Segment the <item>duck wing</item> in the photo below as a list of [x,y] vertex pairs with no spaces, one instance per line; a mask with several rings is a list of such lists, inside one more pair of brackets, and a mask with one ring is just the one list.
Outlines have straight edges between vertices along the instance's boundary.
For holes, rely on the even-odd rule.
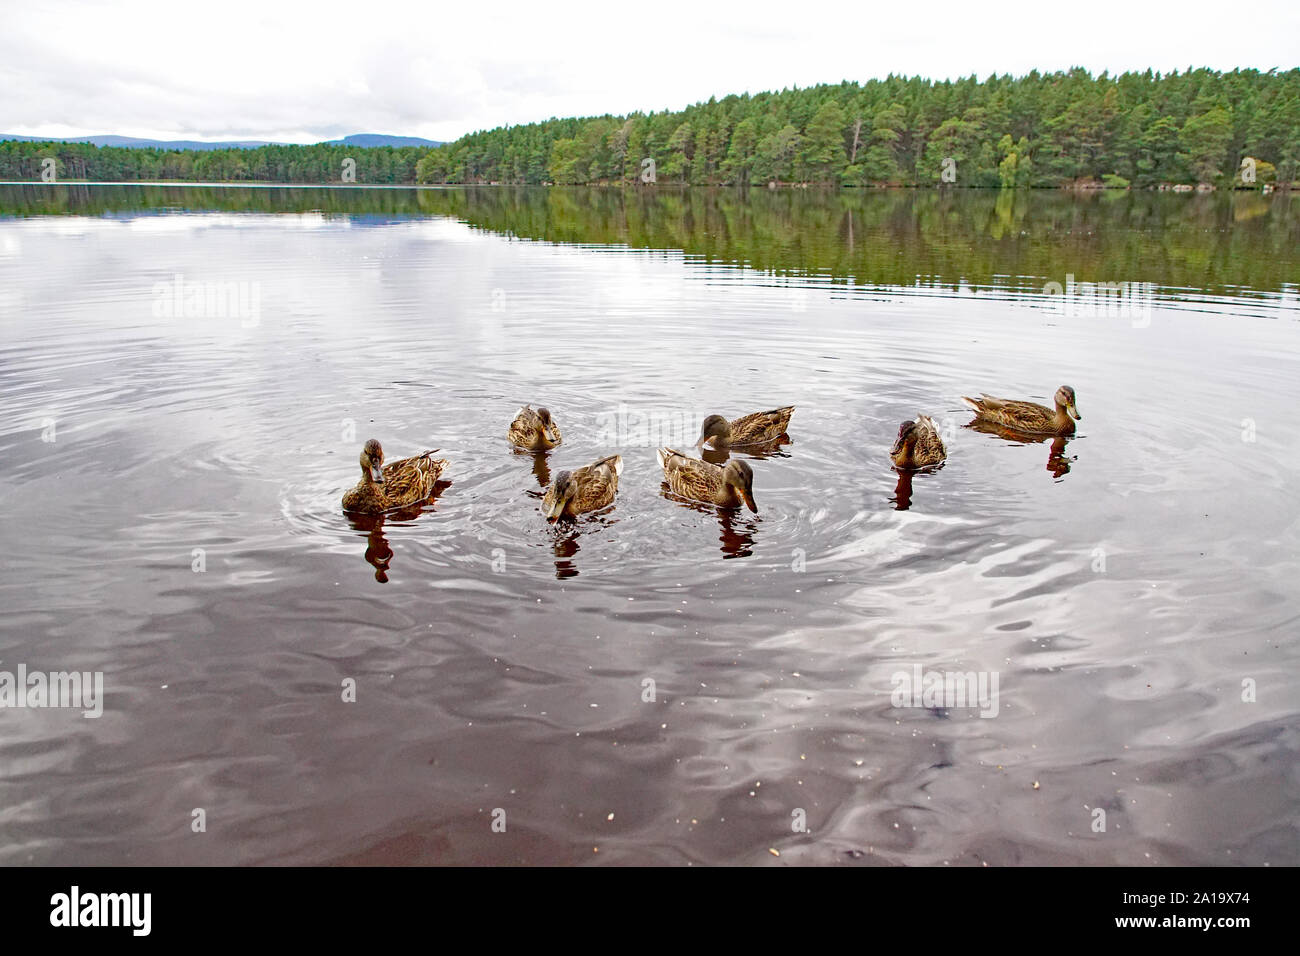
[[722,485],[723,468],[699,459],[690,458],[675,450],[668,448],[660,448],[657,453],[671,491],[680,496],[702,502],[711,502],[715,500]]
[[749,414],[735,420],[730,423],[732,445],[762,443],[776,438],[785,432],[795,407],[786,406],[771,410]]
[[934,464],[946,458],[946,449],[940,433],[932,419],[928,416],[918,414],[915,419],[918,436],[913,457],[921,464]]
[[1032,402],[997,398],[983,394],[979,400],[963,396],[963,401],[975,410],[978,417],[1014,428],[1033,429],[1050,426],[1054,416],[1053,411],[1041,405]]
[[592,510],[605,507],[613,502],[622,468],[622,459],[620,455],[612,455],[578,469],[573,474],[573,478],[578,484],[580,510]]
[[528,405],[521,407],[509,428],[508,437],[512,444],[523,447],[530,447],[537,443],[543,432],[543,427],[540,416]]
[[432,457],[438,450],[434,449],[417,456],[390,463],[383,467],[384,482],[383,492],[391,507],[413,504],[422,501],[431,495],[438,480],[448,464],[447,459],[436,459]]

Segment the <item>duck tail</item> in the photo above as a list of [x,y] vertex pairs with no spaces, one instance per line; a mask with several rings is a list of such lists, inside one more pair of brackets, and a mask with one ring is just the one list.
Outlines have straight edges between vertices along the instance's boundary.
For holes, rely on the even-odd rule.
[[607,464],[609,465],[616,475],[621,475],[623,468],[623,462],[621,454],[614,454],[603,458],[592,464],[592,468],[598,468]]
[[674,456],[680,456],[681,453],[667,446],[658,448],[656,452],[657,458],[661,468],[666,467],[667,460]]
[[982,401],[980,400],[965,396],[962,396],[962,401],[972,408],[975,412],[980,412],[984,410]]

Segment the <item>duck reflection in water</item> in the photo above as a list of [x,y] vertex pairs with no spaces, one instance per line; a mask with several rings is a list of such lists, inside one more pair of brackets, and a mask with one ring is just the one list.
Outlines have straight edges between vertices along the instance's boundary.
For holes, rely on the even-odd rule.
[[660,496],[684,508],[715,516],[718,520],[720,548],[725,559],[747,557],[753,554],[756,533],[761,519],[740,508],[728,508],[716,506],[680,497],[663,482]]
[[889,500],[895,503],[895,510],[905,511],[910,509],[912,502],[914,476],[926,477],[941,470],[944,465],[939,465],[928,468],[915,470],[894,468],[898,478],[893,497]]
[[[761,445],[746,446],[742,449],[745,457],[760,460],[764,460],[773,457],[789,457],[788,453],[781,450],[784,446],[793,444],[793,440],[788,435],[784,434],[773,440]],[[729,448],[716,449],[706,445],[699,448],[700,459],[718,465],[725,465],[731,456]]]
[[1070,457],[1065,455],[1065,448],[1069,439],[1063,436],[1057,436],[1051,442],[1049,457],[1046,468],[1056,478],[1060,478],[1070,471],[1070,462],[1077,460],[1077,456]]
[[552,478],[549,466],[549,453],[545,451],[531,451],[519,448],[513,448],[513,454],[520,456],[530,456],[533,461],[532,471],[538,482],[538,486],[544,489],[550,485]]
[[353,530],[366,534],[367,546],[364,555],[366,561],[374,568],[376,582],[388,583],[388,573],[394,554],[383,530],[387,521],[404,522],[414,521],[427,511],[432,511],[435,500],[452,482],[438,481],[431,496],[421,503],[379,514],[345,513]]
[[1050,440],[1046,469],[1054,478],[1059,479],[1070,472],[1072,463],[1078,460],[1078,455],[1066,455],[1066,447],[1073,437],[1061,435],[1055,436],[1020,432],[1000,425],[976,419],[965,426],[965,428],[1022,445],[1041,444]]
[[555,570],[556,578],[562,580],[579,576],[580,570],[575,559],[581,548],[579,541],[583,534],[618,524],[612,507],[599,513],[576,516],[563,516],[547,526],[551,537],[551,545],[555,560]]
[[549,464],[549,456],[544,453],[536,453],[533,457],[533,472],[538,481],[539,487],[544,488],[550,485],[552,479]]
[[574,558],[580,549],[578,541],[579,532],[576,518],[554,524],[552,546],[555,557],[555,575],[557,579],[562,580],[575,577],[580,573]]
[[717,509],[720,531],[721,550],[725,559],[747,557],[753,554],[754,542],[754,535],[757,531],[758,518],[736,509]]

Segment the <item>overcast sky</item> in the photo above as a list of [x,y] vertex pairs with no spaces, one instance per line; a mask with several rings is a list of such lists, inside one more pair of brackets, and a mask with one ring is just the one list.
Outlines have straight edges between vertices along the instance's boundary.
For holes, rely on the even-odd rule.
[[1247,3],[1104,0],[1083,4],[1036,0],[802,3],[728,0],[724,3],[622,0],[578,3],[372,0],[346,3],[225,0],[212,4],[119,0],[110,3],[0,0],[0,132],[58,137],[110,133],[156,138],[253,139],[314,142],[362,131],[452,139],[468,131],[562,116],[674,109],[714,96],[902,74],[941,78],[1085,67],[1090,69],[1281,68],[1300,66],[1300,0],[1253,0]]

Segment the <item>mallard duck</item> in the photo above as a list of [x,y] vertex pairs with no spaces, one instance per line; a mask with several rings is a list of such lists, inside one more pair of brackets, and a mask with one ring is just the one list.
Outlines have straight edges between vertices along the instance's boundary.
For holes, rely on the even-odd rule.
[[623,465],[621,455],[613,455],[571,471],[561,471],[546,491],[543,502],[543,510],[548,522],[554,522],[564,515],[572,517],[582,513],[607,507],[613,502]]
[[900,425],[897,437],[890,451],[890,456],[895,466],[901,469],[915,469],[929,467],[943,462],[946,457],[946,449],[932,418],[918,414],[915,421],[905,421]]
[[547,408],[541,407],[535,410],[526,404],[519,411],[509,427],[508,437],[511,443],[518,447],[530,450],[548,450],[560,444],[562,440],[561,432]]
[[700,437],[694,446],[698,449],[711,440],[713,449],[720,450],[733,446],[762,444],[775,440],[785,433],[795,406],[787,406],[768,411],[750,414],[729,422],[720,415],[710,415],[704,420]]
[[417,504],[431,495],[439,478],[449,464],[447,460],[431,458],[437,450],[426,451],[422,455],[397,461],[384,465],[384,454],[379,440],[371,439],[365,443],[360,456],[361,481],[343,496],[342,503],[344,511],[374,514]]
[[1033,434],[1071,435],[1075,430],[1074,420],[1081,420],[1081,415],[1077,412],[1074,389],[1069,386],[1062,386],[1054,393],[1055,411],[1035,403],[994,398],[984,394],[978,399],[963,396],[962,400],[975,410],[977,419],[1004,426],[1013,430]]
[[657,450],[657,456],[671,491],[684,498],[717,505],[726,508],[738,508],[742,503],[753,512],[757,512],[752,490],[753,480],[752,468],[745,461],[737,459],[730,460],[724,467],[703,460],[690,458],[671,448],[664,447]]

